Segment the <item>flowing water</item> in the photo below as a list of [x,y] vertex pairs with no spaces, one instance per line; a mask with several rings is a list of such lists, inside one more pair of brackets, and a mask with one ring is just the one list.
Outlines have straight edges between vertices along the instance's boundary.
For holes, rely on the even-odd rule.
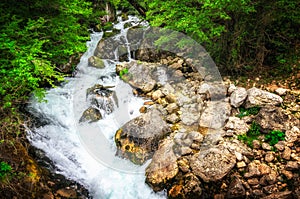
[[[141,198],[145,199],[166,198],[166,192],[155,193],[145,183],[144,169],[149,162],[142,166],[137,166],[128,161],[115,156],[116,150],[114,142],[114,135],[116,131],[122,124],[139,115],[138,109],[144,103],[143,99],[137,98],[132,95],[131,88],[122,81],[116,76],[115,71],[116,61],[112,60],[105,60],[105,69],[98,69],[88,66],[88,58],[93,55],[98,42],[102,37],[103,33],[93,33],[91,36],[91,41],[87,42],[88,50],[82,57],[78,67],[77,65],[78,72],[74,78],[68,78],[66,82],[61,86],[49,90],[45,98],[47,102],[38,103],[34,98],[29,106],[31,113],[40,119],[45,125],[28,130],[29,139],[32,145],[44,151],[49,158],[54,162],[57,168],[57,172],[84,185],[89,191],[93,198],[100,199],[137,199]],[[101,110],[104,118],[98,122],[81,124],[78,122],[82,114],[90,105],[87,100],[86,95],[86,90],[96,84],[100,84],[106,86],[113,86],[111,90],[116,92],[114,99],[114,111],[110,114],[106,114]],[[126,36],[126,30],[123,25],[128,22],[138,23],[138,19],[134,17],[130,17],[127,21],[121,21],[114,26],[122,31],[120,35]]]

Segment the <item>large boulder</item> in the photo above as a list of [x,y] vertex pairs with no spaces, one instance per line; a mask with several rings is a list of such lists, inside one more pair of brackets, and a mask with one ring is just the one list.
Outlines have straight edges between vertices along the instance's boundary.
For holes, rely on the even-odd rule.
[[233,107],[237,108],[241,106],[244,102],[247,97],[247,93],[246,89],[242,87],[239,87],[235,90],[234,90],[230,97],[230,102]]
[[[157,66],[157,64],[148,64],[141,62],[132,61],[129,63],[118,64],[116,70],[117,74],[121,75],[123,80],[124,80],[134,87],[141,90],[141,91],[146,93],[149,92],[155,87],[156,83],[155,79],[151,76],[153,71]],[[122,74],[121,73],[126,70],[126,72]]]
[[148,167],[146,169],[146,183],[155,191],[160,191],[171,185],[171,180],[178,174],[179,170],[177,162],[177,158],[173,150],[174,143],[172,139],[171,138],[167,138],[160,144],[158,149],[153,156],[152,160]]
[[104,61],[102,59],[95,56],[91,56],[90,58],[89,56],[88,62],[89,66],[96,67],[94,68],[99,68],[101,69],[105,67]]
[[100,109],[97,109],[93,107],[90,107],[84,111],[79,121],[80,123],[83,122],[89,122],[89,123],[98,121],[98,120],[102,119],[102,116],[99,110]]
[[255,119],[255,121],[261,126],[261,130],[266,133],[267,133],[275,129],[278,130],[285,131],[290,129],[294,126],[298,126],[300,121],[294,118],[290,115],[285,114],[284,110],[282,108],[278,107],[262,107]]
[[236,157],[234,154],[230,153],[228,149],[224,147],[220,146],[216,147],[215,147],[202,151],[201,151],[192,156],[192,157],[190,161],[190,165],[194,174],[198,176],[206,182],[215,181],[221,180],[225,175],[229,173],[236,163]]
[[231,111],[231,107],[229,103],[228,102],[218,101],[209,101],[208,100],[206,109],[205,109],[200,118],[200,122],[199,122],[201,127],[206,127],[214,129],[218,129],[224,126],[225,122],[228,118],[230,115]]
[[275,94],[253,87],[253,88],[247,90],[248,97],[246,101],[246,108],[249,108],[257,106],[261,107],[262,106],[270,105],[275,106],[281,104],[283,101],[283,99],[279,96]]
[[128,159],[136,164],[143,164],[146,160],[150,159],[156,150],[157,150],[159,141],[167,135],[170,131],[170,129],[166,122],[163,120],[162,115],[157,109],[150,109],[148,112],[128,122],[124,125],[116,132],[115,136],[115,140],[117,147],[117,154]]

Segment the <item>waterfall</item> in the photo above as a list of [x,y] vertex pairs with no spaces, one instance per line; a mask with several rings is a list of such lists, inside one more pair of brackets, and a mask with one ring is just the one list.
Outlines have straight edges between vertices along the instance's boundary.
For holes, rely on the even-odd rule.
[[[144,168],[148,165],[139,166],[132,164],[129,160],[125,160],[115,156],[116,150],[114,142],[114,135],[116,131],[122,124],[139,115],[139,108],[144,103],[143,99],[133,96],[131,88],[116,76],[115,72],[116,60],[104,60],[105,68],[99,69],[88,66],[88,58],[93,55],[98,42],[102,37],[104,33],[91,33],[91,41],[87,42],[88,50],[82,57],[80,62],[77,67],[78,72],[74,78],[66,78],[65,83],[61,86],[48,90],[45,99],[48,102],[38,102],[33,98],[28,107],[31,113],[41,120],[45,125],[28,130],[28,137],[32,145],[44,151],[47,156],[53,161],[57,169],[56,172],[61,174],[84,185],[89,191],[93,198],[98,199],[137,199],[141,198],[145,199],[166,198],[166,192],[156,193],[149,187],[145,183],[145,179]],[[105,86],[109,86],[111,91],[115,91],[116,95],[113,100],[114,106],[112,113],[101,112],[104,118],[97,122],[91,123],[78,123],[82,114],[90,105],[87,99],[87,90],[97,84]],[[122,31],[116,38],[122,36],[126,37],[126,30],[123,25],[128,22],[136,23],[139,21],[134,16],[125,21],[122,21],[114,26]],[[127,47],[128,52],[130,52],[128,45]]]

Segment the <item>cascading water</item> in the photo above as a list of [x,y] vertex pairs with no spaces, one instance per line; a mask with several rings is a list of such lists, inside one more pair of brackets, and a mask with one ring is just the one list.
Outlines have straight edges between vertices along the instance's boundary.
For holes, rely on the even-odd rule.
[[[115,70],[116,62],[112,60],[104,60],[106,68],[102,69],[97,69],[92,67],[88,67],[88,58],[93,55],[98,42],[102,37],[103,33],[93,33],[91,36],[91,41],[87,43],[88,47],[88,51],[83,55],[77,68],[78,72],[75,78],[68,78],[64,85],[49,90],[45,98],[46,102],[39,103],[33,98],[29,106],[30,112],[47,124],[27,131],[31,145],[43,150],[46,154],[55,164],[57,168],[57,172],[84,185],[90,192],[93,198],[100,199],[113,199],[166,198],[166,192],[155,193],[145,183],[144,169],[147,164],[143,166],[137,166],[126,160],[115,157],[116,149],[113,138],[116,131],[120,126],[129,120],[139,115],[138,109],[143,103],[142,99],[134,97],[130,87],[118,78],[115,74]],[[87,100],[86,94],[87,90],[97,84],[113,87],[109,90],[115,91],[114,109],[112,113],[104,115],[103,119],[94,123],[85,123],[81,124],[78,122],[83,113],[90,105]],[[127,21],[122,21],[114,27],[121,30],[120,36],[126,36],[126,31],[123,25],[128,22],[137,23],[138,19],[134,17],[130,17]]]

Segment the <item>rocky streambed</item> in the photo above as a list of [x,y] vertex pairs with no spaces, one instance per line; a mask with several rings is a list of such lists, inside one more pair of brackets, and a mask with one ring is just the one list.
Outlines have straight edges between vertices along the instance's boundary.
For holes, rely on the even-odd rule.
[[[256,88],[247,89],[235,86],[229,82],[207,81],[191,63],[191,61],[174,56],[165,56],[154,62],[134,61],[121,63],[116,66],[116,72],[126,82],[132,86],[132,93],[147,100],[140,108],[141,116],[131,120],[122,126],[115,134],[115,142],[118,150],[116,154],[136,164],[142,164],[152,157],[151,161],[146,170],[146,183],[155,191],[167,190],[169,198],[297,198],[300,194],[299,184],[300,142],[300,125],[299,118],[286,109],[284,98],[289,95],[299,99],[299,94],[286,90],[275,94]],[[275,130],[285,133],[285,137],[275,144],[266,139],[266,135]],[[257,124],[259,133],[250,143],[243,141],[242,136],[247,137],[247,132],[253,130],[253,124]],[[243,110],[252,110],[257,109],[256,113],[243,116]]]

